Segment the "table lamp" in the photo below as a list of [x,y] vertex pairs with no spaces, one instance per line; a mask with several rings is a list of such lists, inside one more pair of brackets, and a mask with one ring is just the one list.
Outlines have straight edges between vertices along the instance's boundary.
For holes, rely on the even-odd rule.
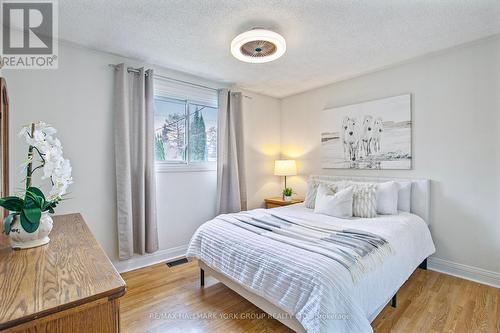
[[274,173],[274,175],[279,176],[284,176],[285,180],[285,188],[287,187],[286,182],[286,177],[289,176],[293,176],[297,174],[296,161],[294,160],[275,160]]

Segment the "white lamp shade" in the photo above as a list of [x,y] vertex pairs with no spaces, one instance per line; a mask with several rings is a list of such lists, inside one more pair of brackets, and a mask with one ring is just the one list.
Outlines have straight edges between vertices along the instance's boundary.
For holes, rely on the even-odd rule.
[[275,163],[274,171],[274,175],[279,176],[293,176],[297,174],[296,161],[294,160],[276,160]]

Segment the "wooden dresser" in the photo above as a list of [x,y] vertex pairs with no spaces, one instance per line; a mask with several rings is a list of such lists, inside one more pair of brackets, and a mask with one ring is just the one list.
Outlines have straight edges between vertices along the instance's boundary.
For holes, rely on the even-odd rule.
[[54,216],[54,227],[50,235],[51,242],[45,246],[23,250],[12,250],[4,238],[0,242],[0,332],[54,332],[61,333],[120,332],[119,299],[125,292],[125,283],[93,236],[80,214]]

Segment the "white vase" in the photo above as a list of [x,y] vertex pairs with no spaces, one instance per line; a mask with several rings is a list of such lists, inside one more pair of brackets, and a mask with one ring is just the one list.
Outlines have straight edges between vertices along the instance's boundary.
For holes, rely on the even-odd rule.
[[11,231],[9,234],[10,239],[11,247],[15,249],[25,249],[39,246],[44,245],[50,242],[50,240],[48,236],[52,229],[53,225],[53,221],[51,217],[48,212],[43,212],[41,216],[40,223],[38,229],[31,233],[26,232],[22,227],[20,223],[20,216],[16,215],[13,222],[11,226]]
[[286,202],[292,201],[292,196],[284,196],[284,201],[288,201]]

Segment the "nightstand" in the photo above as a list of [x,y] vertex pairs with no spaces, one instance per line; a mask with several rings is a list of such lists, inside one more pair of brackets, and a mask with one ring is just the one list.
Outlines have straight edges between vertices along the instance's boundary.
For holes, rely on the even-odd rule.
[[284,200],[280,197],[274,197],[276,198],[271,198],[265,199],[265,205],[266,209],[268,209],[278,207],[285,206],[293,204],[301,203],[305,200],[301,199],[293,199],[290,201],[286,201]]

